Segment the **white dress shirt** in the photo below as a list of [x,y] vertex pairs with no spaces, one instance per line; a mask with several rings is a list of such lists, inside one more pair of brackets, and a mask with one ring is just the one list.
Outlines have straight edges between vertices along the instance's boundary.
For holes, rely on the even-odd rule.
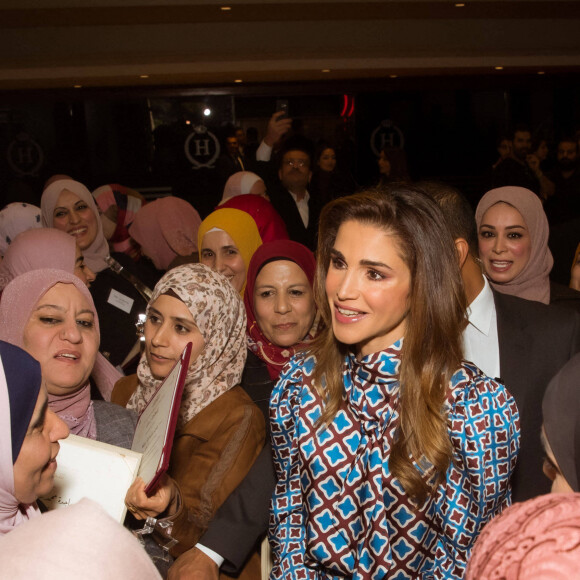
[[301,217],[305,228],[309,227],[308,226],[309,220],[309,209],[308,202],[310,198],[308,191],[307,190],[302,200],[298,201],[297,195],[290,191],[289,192],[296,204]]
[[474,363],[487,375],[492,378],[500,378],[500,366],[499,345],[497,329],[497,318],[493,294],[488,281],[484,278],[484,287],[467,309],[469,323],[463,332],[464,355],[465,359]]

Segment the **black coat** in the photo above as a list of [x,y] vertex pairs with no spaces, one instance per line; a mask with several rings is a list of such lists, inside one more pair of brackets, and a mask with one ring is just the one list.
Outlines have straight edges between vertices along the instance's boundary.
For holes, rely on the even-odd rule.
[[542,421],[542,401],[545,390],[550,380],[571,357],[580,350],[580,316],[573,311],[499,293],[494,291],[500,359],[500,379],[514,397],[520,413],[521,431],[520,453],[512,481],[512,494],[514,501],[522,501],[549,492],[551,484],[542,471],[544,453],[540,440]]

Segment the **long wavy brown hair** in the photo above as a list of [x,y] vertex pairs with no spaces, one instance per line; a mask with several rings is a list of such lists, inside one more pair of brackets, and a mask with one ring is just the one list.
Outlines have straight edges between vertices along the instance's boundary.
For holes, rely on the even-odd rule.
[[315,296],[325,327],[311,347],[317,361],[314,373],[314,383],[326,406],[319,422],[327,425],[333,420],[342,403],[344,388],[342,375],[345,355],[354,345],[341,344],[335,337],[332,328],[332,315],[325,289],[326,275],[330,262],[330,255],[341,225],[350,220],[374,226],[392,237],[400,255],[410,271],[411,277],[408,312],[400,366],[400,423],[396,440],[392,446],[389,467],[411,497],[422,502],[431,490],[413,461],[430,461],[437,474],[436,483],[443,481],[451,461],[452,449],[448,434],[444,403],[450,378],[462,361],[462,344],[461,333],[465,323],[466,302],[453,240],[440,209],[434,201],[420,189],[409,185],[397,184],[383,190],[369,190],[333,201],[324,208],[320,217]]

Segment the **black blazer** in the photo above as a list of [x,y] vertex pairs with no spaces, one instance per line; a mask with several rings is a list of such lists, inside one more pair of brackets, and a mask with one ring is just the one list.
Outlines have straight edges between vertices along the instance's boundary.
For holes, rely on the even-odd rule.
[[541,494],[549,493],[551,484],[542,471],[544,453],[540,441],[542,418],[542,401],[545,390],[550,380],[558,371],[580,348],[580,316],[573,311],[499,293],[493,291],[496,309],[500,360],[500,379],[514,397],[520,413],[521,431],[520,453],[512,481],[513,501],[523,501]]
[[274,208],[282,218],[286,226],[290,239],[304,245],[313,251],[316,249],[316,239],[318,227],[318,221],[320,210],[316,197],[311,192],[308,203],[309,213],[308,227],[305,227],[295,201],[291,194],[279,182],[268,187],[268,195]]

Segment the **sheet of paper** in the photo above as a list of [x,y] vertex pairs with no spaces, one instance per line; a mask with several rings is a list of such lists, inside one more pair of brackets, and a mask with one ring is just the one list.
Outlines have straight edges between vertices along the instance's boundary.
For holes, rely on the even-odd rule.
[[142,413],[137,424],[132,446],[133,450],[143,455],[138,474],[147,484],[153,479],[163,458],[163,452],[168,430],[172,406],[177,388],[181,365],[177,364]]
[[55,486],[49,495],[39,499],[50,509],[56,509],[75,503],[84,497],[88,497],[98,503],[116,520],[122,523],[126,515],[125,495],[136,476],[141,460],[141,453],[70,434],[67,439],[60,441],[60,451],[57,457],[57,470],[55,474]]

